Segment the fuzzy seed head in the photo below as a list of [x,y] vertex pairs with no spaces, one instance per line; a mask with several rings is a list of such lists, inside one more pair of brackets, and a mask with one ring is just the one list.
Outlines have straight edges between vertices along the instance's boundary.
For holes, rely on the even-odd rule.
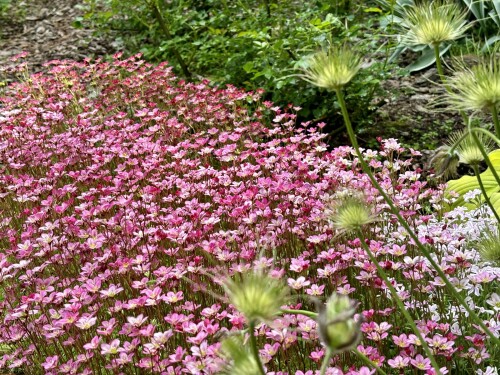
[[339,90],[352,80],[359,70],[361,66],[361,57],[351,50],[346,47],[340,48],[331,48],[327,51],[321,51],[315,54],[310,58],[308,67],[304,69],[304,73],[300,76],[305,80],[319,87],[332,91]]
[[282,280],[275,279],[267,275],[260,272],[250,272],[240,276],[240,278],[235,280],[229,279],[223,284],[231,304],[244,315],[248,322],[255,321],[262,321],[267,322],[280,313],[280,308],[287,303],[289,292],[288,288]]
[[466,20],[467,12],[462,10],[457,4],[450,2],[432,1],[434,2],[416,5],[406,10],[403,20],[402,27],[404,30],[402,42],[407,45],[428,45],[433,46],[438,45],[443,42],[455,40],[461,37],[469,27]]
[[[467,131],[463,131],[454,134],[450,137],[449,144],[451,146],[456,145],[456,152],[461,163],[472,165],[477,165],[482,162],[484,158],[480,148],[470,133],[466,135]],[[493,149],[493,141],[483,133],[477,133],[476,136],[480,143],[484,148],[486,154],[490,153]]]
[[243,338],[240,336],[231,336],[224,339],[221,345],[222,354],[229,362],[228,364],[222,373],[230,375],[260,375],[261,371],[259,365],[250,351],[248,345],[244,345]]
[[476,245],[477,249],[480,254],[481,258],[485,261],[490,262],[496,265],[496,266],[500,266],[500,234],[498,229],[494,230],[488,229],[484,231],[483,230],[483,234]]
[[497,108],[500,104],[500,64],[497,57],[491,57],[470,68],[464,64],[457,70],[449,81],[450,91],[446,95],[445,100],[449,105],[458,110],[470,111],[477,112]]
[[348,232],[353,232],[370,223],[375,220],[372,210],[372,208],[361,195],[357,194],[343,196],[331,204],[331,220],[335,228]]
[[336,353],[350,349],[358,343],[361,337],[360,328],[361,321],[354,320],[355,311],[358,303],[344,295],[334,293],[330,296],[325,305],[321,305],[319,310],[318,321],[319,332],[320,338],[323,344],[328,347]]

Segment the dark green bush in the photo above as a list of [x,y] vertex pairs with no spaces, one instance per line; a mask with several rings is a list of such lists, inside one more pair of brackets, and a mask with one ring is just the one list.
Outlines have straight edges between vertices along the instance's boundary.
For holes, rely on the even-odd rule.
[[[373,20],[369,13],[365,12],[366,2],[314,0],[297,1],[292,0],[86,0],[87,10],[85,18],[77,22],[89,22],[100,31],[113,32],[125,51],[131,54],[140,50],[149,61],[168,61],[175,67],[176,73],[188,79],[207,78],[217,84],[229,83],[250,90],[262,88],[267,92],[265,98],[279,105],[293,104],[302,108],[298,115],[303,120],[323,120],[333,123],[342,123],[336,120],[338,113],[331,95],[321,91],[304,82],[296,76],[299,68],[305,64],[308,55],[330,43],[352,43],[366,54],[375,49],[378,41],[370,30]],[[358,123],[367,118],[383,72],[384,64],[375,64],[369,72],[362,74],[349,90],[348,100],[354,110],[354,122]],[[365,40],[366,33],[370,44],[357,45],[360,40]]]

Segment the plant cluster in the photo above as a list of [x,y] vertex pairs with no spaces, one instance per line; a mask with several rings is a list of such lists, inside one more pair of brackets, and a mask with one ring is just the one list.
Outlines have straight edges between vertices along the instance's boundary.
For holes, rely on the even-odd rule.
[[[300,1],[253,0],[249,1],[189,0],[160,1],[156,0],[86,0],[87,7],[86,16],[77,22],[81,24],[90,24],[100,32],[112,32],[123,41],[123,48],[130,53],[142,52],[146,61],[169,61],[178,75],[187,79],[205,78],[216,84],[231,84],[248,90],[265,89],[264,98],[284,107],[290,103],[302,107],[298,114],[301,119],[323,121],[340,118],[337,114],[338,108],[331,107],[330,96],[297,78],[294,70],[307,64],[307,56],[330,43],[356,40],[369,54],[378,48],[378,41],[382,36],[372,35],[370,27],[378,19],[365,11],[366,6],[359,2],[314,0]],[[374,111],[377,97],[384,96],[379,84],[388,73],[384,61],[373,61],[372,68],[360,74],[347,99],[352,104],[354,123],[359,124],[366,123],[370,113]]]
[[[490,336],[499,337],[499,269],[484,254],[484,247],[471,245],[488,228],[494,232],[495,222],[487,208],[469,212],[462,207],[443,215],[445,188],[431,189],[420,178],[420,170],[413,168],[411,157],[420,153],[404,149],[393,138],[382,142],[379,151],[346,146],[327,151],[320,125],[297,124],[293,107],[284,110],[260,98],[260,92],[245,92],[234,87],[212,88],[206,82],[190,83],[177,79],[166,64],[152,66],[136,56],[123,60],[117,55],[112,62],[51,62],[49,72],[7,87],[0,101],[0,287],[0,343],[3,353],[0,366],[33,374],[180,374],[248,373],[301,374],[325,373],[350,375],[379,373],[466,374],[492,374],[500,349]],[[450,282],[467,303],[466,309],[450,292],[445,283]],[[388,204],[375,186],[381,186],[393,205]],[[342,87],[333,87],[343,104]],[[430,257],[422,256],[422,243]]]

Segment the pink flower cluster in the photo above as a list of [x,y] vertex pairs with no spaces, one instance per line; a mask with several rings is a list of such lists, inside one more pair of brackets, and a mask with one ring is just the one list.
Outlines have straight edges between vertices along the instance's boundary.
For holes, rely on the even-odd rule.
[[[340,190],[364,191],[367,201],[377,206],[380,220],[369,230],[370,247],[392,279],[393,283],[445,371],[452,373],[457,363],[474,372],[493,364],[485,335],[468,321],[465,313],[449,298],[441,282],[374,191],[348,146],[328,151],[318,127],[308,124],[296,125],[292,109],[284,110],[259,102],[259,93],[243,92],[232,87],[212,89],[207,82],[196,84],[176,80],[167,64],[151,67],[136,56],[122,61],[117,55],[112,62],[53,62],[49,73],[35,75],[25,82],[11,85],[0,100],[0,343],[3,353],[0,368],[22,368],[26,374],[215,374],[224,366],[219,340],[224,333],[245,328],[244,317],[225,300],[217,275],[266,268],[276,277],[284,277],[295,296],[291,308],[313,308],[308,296],[322,298],[336,291],[359,300],[363,311],[363,343],[358,349],[389,373],[413,372],[433,374],[419,342],[396,309],[383,282],[356,239],[336,234],[328,218],[328,205]],[[442,191],[428,188],[394,139],[383,142],[381,151],[366,150],[365,154],[378,179],[427,245],[434,247],[437,261],[497,334],[499,309],[489,306],[500,272],[489,265],[480,265],[476,252],[465,248],[474,226],[464,229],[464,212],[441,221],[431,212],[442,203]],[[312,374],[323,358],[315,321],[301,315],[285,315],[256,328],[260,353],[269,373]],[[374,373],[351,354],[336,356],[328,373],[356,375]]]

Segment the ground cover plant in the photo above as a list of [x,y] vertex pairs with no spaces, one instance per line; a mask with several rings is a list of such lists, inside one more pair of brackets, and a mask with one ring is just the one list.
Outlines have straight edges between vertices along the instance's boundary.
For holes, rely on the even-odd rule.
[[[167,64],[152,66],[136,56],[125,60],[116,55],[113,62],[51,62],[49,72],[7,87],[0,101],[0,210],[1,366],[27,374],[76,374],[211,373],[368,374],[376,372],[391,374],[493,374],[500,347],[493,342],[500,332],[498,286],[500,271],[490,248],[485,251],[481,233],[495,232],[497,223],[486,206],[470,211],[461,207],[446,213],[445,204],[453,202],[442,186],[429,188],[411,161],[418,151],[404,149],[393,139],[381,141],[379,150],[363,150],[361,154],[347,145],[328,151],[320,128],[325,124],[295,123],[295,108],[280,108],[260,99],[260,93],[185,82],[175,77]],[[449,291],[442,278],[392,212],[363,169],[363,159],[410,228],[489,332],[485,332]],[[347,81],[337,80],[334,87],[338,94]],[[404,304],[404,310],[395,307],[398,300]]]

